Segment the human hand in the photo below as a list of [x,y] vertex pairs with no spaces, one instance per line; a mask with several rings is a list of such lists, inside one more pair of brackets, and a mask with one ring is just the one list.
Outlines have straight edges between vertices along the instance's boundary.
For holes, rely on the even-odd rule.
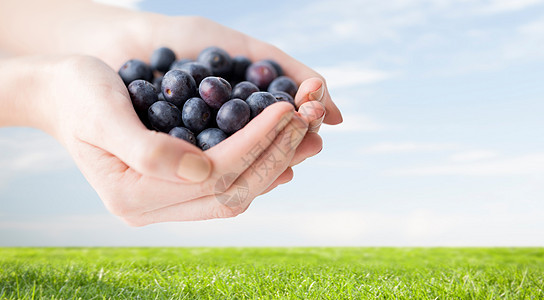
[[342,122],[342,115],[332,100],[323,77],[316,72],[272,45],[263,42],[204,18],[200,17],[172,17],[142,12],[124,12],[123,18],[129,26],[120,26],[117,19],[113,18],[101,18],[114,24],[109,25],[105,23],[97,24],[90,22],[77,28],[78,33],[72,32],[70,36],[74,39],[84,37],[85,41],[78,43],[70,43],[69,47],[77,47],[76,51],[94,55],[104,60],[113,68],[117,70],[128,58],[137,58],[147,62],[153,50],[162,46],[166,46],[174,50],[178,58],[195,58],[201,50],[209,46],[217,46],[226,50],[233,56],[238,55],[245,55],[253,61],[264,59],[273,59],[281,65],[287,75],[294,79],[300,87],[295,99],[295,103],[300,114],[309,124],[310,128],[308,133],[298,148],[289,166],[294,166],[305,159],[318,153],[322,148],[322,139],[317,133],[322,122],[329,124],[338,124]]
[[[322,140],[318,133],[321,123],[336,124],[342,122],[342,115],[332,100],[323,77],[316,72],[272,45],[259,41],[246,35],[201,17],[167,17],[159,15],[139,14],[143,21],[149,24],[149,30],[145,33],[133,38],[133,46],[128,48],[130,52],[128,57],[137,57],[145,61],[149,58],[151,52],[158,47],[167,46],[173,49],[179,58],[190,57],[195,58],[202,49],[214,45],[224,49],[232,55],[245,55],[253,61],[264,59],[273,59],[281,65],[287,75],[294,79],[300,87],[294,100],[301,115],[310,125],[309,131],[297,151],[289,165],[293,166],[320,152],[322,148]],[[112,65],[119,65],[123,62],[115,62],[112,57]]]
[[52,135],[64,145],[84,175],[97,192],[107,208],[131,225],[139,226],[158,222],[196,220],[231,217],[245,211],[253,199],[274,184],[284,183],[292,178],[292,172],[289,165],[308,128],[306,120],[295,115],[292,105],[283,101],[270,106],[242,129],[214,147],[204,152],[191,144],[163,133],[149,130],[142,124],[132,106],[127,90],[117,73],[98,59],[85,56],[72,56],[67,58],[42,59],[31,63],[35,70],[34,86],[39,87],[41,97],[28,114],[34,114],[41,128]]
[[[319,74],[275,47],[201,17],[171,17],[143,12],[138,12],[102,5],[88,1],[54,0],[54,5],[50,2],[38,2],[27,0],[1,1],[0,8],[0,15],[10,29],[1,33],[0,45],[17,54],[53,53],[58,54],[80,53],[95,56],[103,60],[116,70],[129,58],[137,58],[147,61],[153,50],[161,46],[167,46],[173,49],[179,57],[196,57],[197,53],[207,46],[214,45],[225,49],[232,55],[245,55],[253,61],[270,58],[280,63],[288,76],[292,77],[300,86],[295,101],[300,115],[311,127],[288,165],[293,166],[307,158],[316,154],[322,149],[322,141],[317,132],[321,123],[337,124],[342,122],[342,116],[329,95],[325,81]],[[37,28],[27,26],[30,21],[44,25]],[[275,181],[267,191],[280,183]],[[27,11],[28,4],[33,6],[33,10]],[[50,10],[52,5],[61,9]],[[48,10],[48,14],[39,13]],[[289,168],[285,172],[293,172]]]

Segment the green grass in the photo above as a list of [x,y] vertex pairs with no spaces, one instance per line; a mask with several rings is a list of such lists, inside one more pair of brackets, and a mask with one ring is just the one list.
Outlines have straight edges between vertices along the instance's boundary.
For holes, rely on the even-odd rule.
[[544,248],[0,248],[0,299],[263,299],[406,299],[544,299]]

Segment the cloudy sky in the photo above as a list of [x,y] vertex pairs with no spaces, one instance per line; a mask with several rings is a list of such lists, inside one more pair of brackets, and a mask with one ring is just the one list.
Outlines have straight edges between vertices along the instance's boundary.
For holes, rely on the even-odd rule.
[[268,6],[240,1],[191,1],[190,6],[178,1],[117,1],[116,3],[138,9],[170,14],[202,15],[276,45],[323,74],[328,81],[333,98],[346,116],[343,126],[322,128],[325,149],[317,156],[296,167],[293,182],[255,200],[247,212],[233,219],[152,225],[142,228],[130,228],[106,211],[98,197],[57,142],[39,131],[21,128],[0,128],[0,245],[275,245],[341,245],[504,246],[544,246],[544,0],[495,0],[459,1],[445,0],[341,1],[278,1]]

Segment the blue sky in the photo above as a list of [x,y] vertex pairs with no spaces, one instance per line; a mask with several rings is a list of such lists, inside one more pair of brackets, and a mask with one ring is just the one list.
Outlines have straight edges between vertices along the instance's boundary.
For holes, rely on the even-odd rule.
[[129,228],[105,210],[98,197],[57,142],[41,132],[24,128],[0,128],[0,245],[346,245],[499,246],[503,245],[544,246],[544,83],[544,0],[502,1],[401,0],[391,1],[278,1],[271,5],[238,1],[221,2],[137,1],[116,1],[139,9],[174,15],[201,15],[276,45],[323,74],[328,81],[332,96],[345,115],[344,125],[322,128],[325,148],[319,155],[296,167],[293,182],[255,200],[247,212],[233,219],[151,225],[143,228]]

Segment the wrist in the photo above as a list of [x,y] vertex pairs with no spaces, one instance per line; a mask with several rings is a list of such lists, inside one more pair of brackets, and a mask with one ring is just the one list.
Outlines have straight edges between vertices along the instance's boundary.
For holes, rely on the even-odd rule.
[[4,59],[0,65],[0,126],[19,126],[39,128],[45,131],[49,131],[49,127],[45,117],[46,113],[44,105],[49,97],[44,93],[45,83],[44,79],[48,77],[44,72],[46,65],[43,59],[38,57],[26,57],[22,58]]

